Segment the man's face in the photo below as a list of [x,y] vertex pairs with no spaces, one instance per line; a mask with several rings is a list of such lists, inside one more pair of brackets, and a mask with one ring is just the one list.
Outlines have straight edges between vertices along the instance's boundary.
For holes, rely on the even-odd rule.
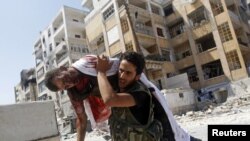
[[129,62],[125,60],[123,60],[120,62],[119,71],[119,88],[122,89],[123,89],[135,81],[139,79],[140,76],[138,75],[136,75],[136,66]]
[[76,85],[78,80],[69,72],[67,68],[60,68],[61,70],[61,72],[54,77],[53,80],[54,84],[58,87],[59,91],[61,90],[65,90],[70,88]]

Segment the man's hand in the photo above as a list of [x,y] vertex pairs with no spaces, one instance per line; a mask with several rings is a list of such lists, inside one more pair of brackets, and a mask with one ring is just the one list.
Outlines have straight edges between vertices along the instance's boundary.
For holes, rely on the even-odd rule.
[[114,62],[109,62],[109,58],[103,55],[104,56],[99,57],[101,56],[97,56],[97,61],[96,70],[99,72],[106,73],[106,71],[110,69],[113,63]]

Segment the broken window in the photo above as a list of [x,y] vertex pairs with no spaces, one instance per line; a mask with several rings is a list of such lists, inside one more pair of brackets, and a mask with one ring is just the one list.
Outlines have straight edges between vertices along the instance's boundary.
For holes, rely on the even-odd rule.
[[153,14],[154,13],[158,15],[160,15],[160,8],[156,6],[151,4],[151,9]]
[[161,37],[164,37],[163,30],[161,28],[157,27],[157,35]]
[[227,53],[226,52],[226,57],[228,62],[229,68],[232,72],[232,70],[240,69],[241,67],[241,66],[238,55],[236,50],[232,50],[234,51],[231,51]]
[[196,27],[202,25],[208,21],[208,19],[207,12],[204,7],[201,7],[199,8],[190,14],[188,16],[190,23],[191,26]]
[[171,3],[170,5],[169,5],[165,7],[164,6],[164,10],[163,8],[165,16],[168,16],[172,14],[173,12],[174,14],[173,8]]
[[224,12],[223,6],[221,2],[221,0],[210,0],[210,2],[214,16],[218,15],[223,12]]
[[176,61],[180,60],[192,55],[192,52],[188,41],[174,48],[175,58],[176,56]]
[[200,53],[210,49],[216,47],[216,46],[212,33],[210,33],[210,34],[201,38],[197,40],[196,39],[196,44],[198,52]]
[[199,79],[197,71],[195,66],[194,65],[189,67],[188,67],[181,70],[180,69],[180,73],[187,73],[188,77],[190,83],[194,82],[199,81]]
[[220,76],[224,74],[220,60],[218,60],[202,65],[203,75],[205,80],[216,77]]
[[183,33],[184,31],[184,23],[182,18],[180,21],[173,25],[169,27],[169,33],[171,38],[173,38],[178,35]]
[[228,22],[226,22],[218,26],[219,36],[220,34],[221,40],[223,43],[229,41],[233,39],[231,32],[229,27]]
[[162,51],[162,57],[166,59],[164,60],[170,61],[170,51],[165,49],[160,50]]

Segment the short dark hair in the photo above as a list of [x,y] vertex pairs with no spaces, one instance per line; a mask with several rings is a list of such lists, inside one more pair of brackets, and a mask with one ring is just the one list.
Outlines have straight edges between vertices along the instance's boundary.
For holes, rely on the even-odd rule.
[[59,90],[59,89],[53,82],[54,77],[58,75],[60,72],[61,71],[60,68],[57,68],[53,69],[47,72],[45,76],[44,82],[46,87],[50,90],[55,92]]
[[131,63],[136,66],[136,73],[137,75],[142,73],[145,66],[145,60],[142,54],[140,54],[136,52],[131,51],[127,51],[127,52],[122,53],[120,57],[120,61],[125,60]]

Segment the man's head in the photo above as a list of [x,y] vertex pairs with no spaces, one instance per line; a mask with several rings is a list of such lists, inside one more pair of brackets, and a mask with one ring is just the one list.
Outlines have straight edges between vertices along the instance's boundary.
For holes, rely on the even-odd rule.
[[78,81],[77,77],[76,76],[77,71],[73,68],[59,67],[61,68],[58,68],[48,71],[45,76],[45,80],[44,81],[47,88],[52,91],[56,91],[65,90],[70,88],[76,85]]
[[119,86],[120,88],[124,88],[126,87],[133,82],[137,80],[139,80],[141,73],[142,73],[145,66],[145,61],[143,56],[142,55],[135,52],[126,52],[122,54],[120,58],[119,75]]

